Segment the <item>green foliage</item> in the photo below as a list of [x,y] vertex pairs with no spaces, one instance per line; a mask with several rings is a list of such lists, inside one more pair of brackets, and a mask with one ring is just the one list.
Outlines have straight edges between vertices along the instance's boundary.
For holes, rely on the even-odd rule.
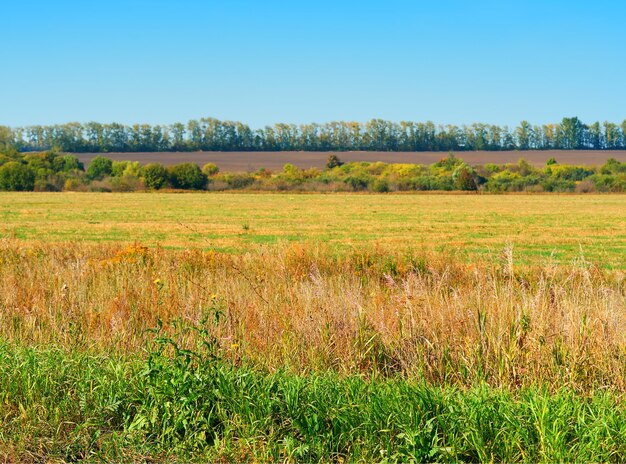
[[384,379],[321,373],[302,376],[285,372],[259,372],[244,366],[236,367],[222,359],[219,346],[204,331],[204,342],[191,349],[180,346],[174,339],[158,334],[145,361],[136,357],[122,358],[86,352],[25,348],[0,342],[0,386],[4,413],[0,418],[0,444],[21,454],[56,461],[131,461],[140,455],[142,460],[200,461],[240,461],[245,456],[253,461],[350,462],[440,462],[613,462],[626,454],[626,408],[618,395],[602,390],[580,395],[564,387],[551,391],[542,387],[512,390],[479,384],[465,390],[444,385],[429,385],[414,379],[394,378]]
[[600,169],[600,174],[611,174],[626,173],[626,162],[621,163],[613,158],[609,158],[606,162]]
[[13,134],[11,128],[4,126],[0,126],[0,151],[7,151],[14,148],[14,139]]
[[21,163],[14,161],[10,161],[0,166],[0,190],[13,191],[30,191],[34,189],[35,185],[35,174],[31,168]]
[[111,171],[111,175],[115,177],[130,176],[139,177],[142,171],[140,163],[136,161],[113,161]]
[[[281,123],[254,130],[244,123],[207,118],[189,121],[185,124],[177,122],[167,126],[142,124],[124,125],[117,123],[104,124],[93,122],[82,124],[73,123],[47,126],[33,126],[12,129],[0,125],[0,150],[10,148],[26,151],[42,151],[54,148],[66,152],[102,152],[179,151],[210,150],[215,151],[274,151],[281,150],[330,151],[363,150],[386,151],[405,151],[514,150],[595,149],[626,149],[626,124],[602,123],[585,124],[576,117],[568,117],[555,124],[533,125],[523,120],[517,128],[480,123],[460,126],[408,121],[397,122],[375,119],[362,123],[346,121],[336,121],[324,124],[308,124],[298,125]],[[341,165],[336,154],[329,155],[328,170]]]
[[373,181],[373,177],[363,173],[359,173],[348,176],[343,181],[353,189],[353,190],[358,191],[366,190]]
[[551,166],[557,164],[557,161],[553,156],[546,161],[546,166]]
[[379,193],[385,193],[390,191],[390,186],[389,182],[385,179],[376,179],[372,184],[372,191]]
[[477,190],[476,175],[476,171],[471,167],[465,164],[461,164],[453,171],[452,177],[454,184],[454,188],[458,190],[467,191],[472,191]]
[[338,156],[334,154],[330,154],[327,159],[326,165],[325,165],[327,169],[333,169],[333,168],[341,166],[343,163],[339,158]]
[[202,171],[206,176],[210,177],[215,175],[219,173],[219,169],[217,165],[213,163],[208,163],[203,166]]
[[101,180],[105,177],[112,175],[113,160],[100,156],[96,156],[91,162],[88,167],[86,173],[88,180]]
[[168,168],[171,183],[174,188],[184,189],[199,190],[204,189],[207,184],[207,177],[201,170],[197,164],[193,163],[182,163]]
[[223,179],[230,189],[243,189],[248,187],[252,185],[256,180],[254,176],[249,174],[229,174],[224,175]]
[[146,187],[152,189],[159,189],[163,187],[167,184],[168,180],[168,173],[166,169],[162,164],[158,163],[151,163],[144,166],[142,170],[142,174],[144,181]]
[[315,168],[300,169],[288,162],[279,173],[261,169],[254,173],[221,173],[213,163],[208,163],[201,171],[194,163],[185,163],[168,168],[156,163],[141,168],[138,162],[126,161],[115,161],[99,156],[94,159],[85,174],[78,159],[70,155],[61,156],[54,152],[20,154],[10,150],[0,155],[0,165],[15,162],[26,165],[34,175],[34,189],[40,191],[59,191],[69,186],[80,189],[86,184],[99,182],[89,188],[93,190],[133,191],[145,188],[158,189],[169,184],[179,189],[205,189],[209,183],[212,190],[240,189],[253,188],[263,190],[318,190],[387,192],[392,191],[421,191],[484,190],[495,193],[500,192],[542,191],[551,192],[625,192],[626,164],[611,158],[600,168],[549,163],[543,168],[537,168],[521,158],[517,163],[499,165],[490,163],[480,166],[470,166],[452,154],[429,166],[413,164],[390,164],[382,162],[349,162],[321,171]]

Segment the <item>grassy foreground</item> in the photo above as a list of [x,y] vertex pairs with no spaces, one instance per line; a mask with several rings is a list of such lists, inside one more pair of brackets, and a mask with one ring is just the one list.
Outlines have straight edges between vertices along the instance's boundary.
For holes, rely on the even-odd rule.
[[[372,462],[441,461],[616,461],[626,454],[626,286],[622,208],[624,196],[572,196],[238,195],[119,195],[23,194],[1,197],[0,250],[0,459],[8,462],[77,461],[169,462],[174,461]],[[484,225],[490,237],[472,236]]]
[[0,419],[0,457],[10,461],[39,462],[50,459],[61,461],[185,461],[342,462],[505,461],[534,462],[619,460],[626,452],[626,409],[620,395],[599,391],[585,397],[565,388],[552,393],[542,388],[525,388],[515,392],[479,385],[467,390],[398,379],[367,379],[357,376],[339,377],[333,374],[302,376],[280,372],[266,373],[230,365],[215,357],[209,342],[201,351],[183,350],[162,339],[142,362],[74,352],[0,345],[0,390],[3,407]]

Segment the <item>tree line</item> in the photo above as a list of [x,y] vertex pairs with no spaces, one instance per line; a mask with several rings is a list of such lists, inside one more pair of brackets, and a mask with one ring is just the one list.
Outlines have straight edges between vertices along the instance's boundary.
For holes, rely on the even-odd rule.
[[12,147],[19,151],[37,151],[52,150],[75,153],[84,152],[202,151],[462,151],[478,150],[497,151],[503,150],[604,149],[626,149],[626,120],[619,124],[609,122],[586,124],[576,117],[568,117],[555,124],[533,125],[525,121],[514,127],[477,123],[469,125],[437,125],[432,122],[390,121],[375,118],[365,123],[340,121],[321,124],[285,124],[281,123],[254,130],[244,123],[207,118],[168,125],[153,125],[143,124],[125,125],[117,123],[104,124],[95,122],[54,125],[37,125],[14,128],[0,126],[0,147]]

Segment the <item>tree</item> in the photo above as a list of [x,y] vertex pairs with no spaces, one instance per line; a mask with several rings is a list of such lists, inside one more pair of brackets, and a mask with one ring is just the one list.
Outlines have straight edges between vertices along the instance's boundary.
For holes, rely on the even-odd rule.
[[515,130],[515,134],[517,141],[517,145],[519,149],[524,150],[531,148],[531,141],[533,133],[533,129],[530,123],[526,121],[522,121],[519,126]]
[[142,173],[146,187],[153,189],[159,189],[166,185],[168,180],[168,174],[166,168],[162,164],[158,163],[150,163],[143,167]]
[[12,147],[14,143],[12,130],[6,126],[0,126],[0,150],[6,150]]
[[197,190],[205,188],[207,183],[207,177],[195,163],[182,163],[169,168],[170,179],[174,188],[187,189],[193,189]]
[[333,169],[333,168],[341,166],[343,163],[336,154],[332,154],[328,156],[326,164],[326,168],[329,169]]
[[576,116],[571,118],[563,118],[563,119],[560,125],[560,148],[567,149],[578,149],[583,148],[583,145],[585,126]]
[[452,177],[454,184],[454,188],[458,190],[468,191],[472,191],[477,190],[477,185],[475,179],[476,173],[474,169],[466,164],[462,164],[456,168],[452,175]]
[[0,167],[0,190],[15,191],[31,191],[34,189],[35,179],[34,171],[25,165],[15,161],[10,161],[1,166]]
[[89,180],[102,180],[103,178],[112,174],[112,160],[101,156],[96,156],[91,162],[87,170],[86,175]]

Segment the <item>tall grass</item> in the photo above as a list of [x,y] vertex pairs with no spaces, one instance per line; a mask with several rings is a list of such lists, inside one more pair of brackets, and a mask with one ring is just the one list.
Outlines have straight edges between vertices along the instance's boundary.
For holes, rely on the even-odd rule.
[[[0,336],[11,343],[58,347],[71,350],[142,356],[148,330],[162,321],[165,332],[171,334],[174,322],[196,325],[204,321],[220,356],[237,366],[244,364],[272,372],[282,370],[302,373],[331,371],[341,375],[398,376],[440,384],[470,386],[486,381],[491,386],[515,388],[543,384],[555,390],[564,386],[581,392],[599,388],[623,392],[626,387],[626,290],[623,272],[599,269],[581,258],[567,266],[516,266],[512,249],[505,249],[499,259],[468,264],[445,255],[401,253],[367,247],[339,254],[320,246],[287,245],[236,256],[211,251],[150,249],[137,245],[123,248],[115,245],[28,245],[16,240],[0,241]],[[192,346],[198,336],[196,330],[176,333],[176,341],[183,346]]]
[[202,349],[183,349],[170,339],[161,339],[161,345],[153,345],[146,360],[132,357],[126,359],[47,348],[32,349],[4,343],[0,345],[0,390],[2,403],[0,421],[0,457],[11,462],[78,461],[170,462],[175,461],[351,462],[496,461],[544,462],[565,461],[616,461],[626,454],[626,409],[620,395],[603,391],[584,396],[564,387],[553,393],[537,386],[512,391],[480,384],[466,390],[448,386],[432,386],[418,380],[388,379],[368,379],[363,376],[320,373],[303,376],[283,371],[265,372],[243,366],[236,367],[219,358],[211,341]]

